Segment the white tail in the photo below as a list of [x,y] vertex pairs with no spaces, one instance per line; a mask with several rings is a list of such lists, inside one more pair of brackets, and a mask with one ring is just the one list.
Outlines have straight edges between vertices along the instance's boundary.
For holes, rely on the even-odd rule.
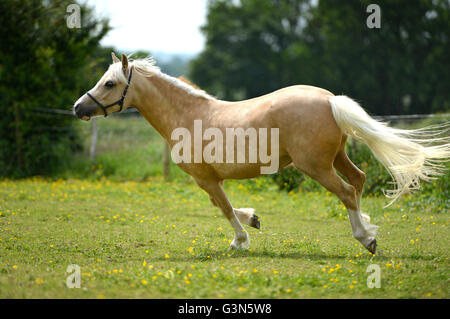
[[398,197],[407,192],[420,188],[420,180],[428,181],[442,174],[445,168],[442,164],[450,159],[450,136],[439,137],[448,132],[450,122],[415,130],[405,130],[393,128],[370,117],[358,103],[345,96],[333,96],[329,100],[334,118],[343,132],[367,144],[375,156],[389,172],[394,182],[394,189],[387,192],[386,196],[393,199],[388,205],[392,204]]

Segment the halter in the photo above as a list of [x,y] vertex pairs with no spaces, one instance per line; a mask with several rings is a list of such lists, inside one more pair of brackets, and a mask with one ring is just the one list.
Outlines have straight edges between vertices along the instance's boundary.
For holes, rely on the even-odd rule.
[[87,93],[88,96],[102,109],[104,113],[104,117],[107,117],[107,108],[117,105],[121,106],[118,112],[121,112],[122,110],[124,101],[129,87],[132,75],[132,70],[130,67],[130,73],[128,79],[127,84],[124,90],[120,99],[115,102],[112,103],[105,106],[96,99],[88,92]]

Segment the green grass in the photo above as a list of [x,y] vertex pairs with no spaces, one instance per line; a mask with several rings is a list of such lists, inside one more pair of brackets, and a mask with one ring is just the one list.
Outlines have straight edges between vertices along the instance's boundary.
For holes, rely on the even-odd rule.
[[[352,236],[346,212],[335,196],[325,192],[291,193],[281,192],[267,179],[258,179],[251,184],[232,181],[225,184],[227,193],[235,207],[254,207],[261,220],[261,231],[246,226],[251,238],[251,249],[247,251],[231,251],[228,246],[234,232],[219,210],[211,205],[207,195],[186,178],[166,183],[157,177],[150,177],[144,182],[120,182],[107,180],[47,179],[5,180],[0,182],[0,298],[327,298],[448,298],[449,250],[448,213],[422,195],[417,197],[406,197],[385,210],[386,198],[364,198],[363,207],[371,216],[373,223],[380,226],[378,238],[379,248],[377,256],[371,256]],[[81,267],[81,289],[66,288],[67,266],[74,263]],[[381,269],[381,288],[368,289],[366,268],[371,264],[378,264]]]

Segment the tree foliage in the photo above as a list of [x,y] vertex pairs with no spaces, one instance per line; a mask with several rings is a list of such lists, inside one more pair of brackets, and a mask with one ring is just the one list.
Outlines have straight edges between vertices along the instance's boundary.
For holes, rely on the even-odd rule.
[[8,175],[19,176],[44,173],[50,170],[60,158],[69,156],[76,145],[76,132],[73,126],[72,117],[35,112],[39,109],[64,109],[71,110],[74,102],[79,95],[91,85],[95,75],[98,57],[102,55],[99,51],[99,42],[109,29],[107,21],[96,19],[88,7],[81,5],[81,28],[68,28],[66,22],[68,6],[75,1],[1,0],[0,6],[0,176]]
[[366,21],[368,16],[367,7],[372,1],[368,0],[350,0],[346,1],[330,0],[248,0],[244,1],[210,0],[206,26],[202,29],[207,39],[206,48],[191,64],[191,78],[202,87],[221,98],[234,100],[255,97],[289,85],[302,84],[314,85],[328,89],[337,94],[346,94],[358,100],[371,112],[378,114],[427,113],[450,110],[450,67],[449,58],[450,3],[446,0],[426,0],[414,1],[400,0],[378,1],[381,11],[381,28],[367,28]]

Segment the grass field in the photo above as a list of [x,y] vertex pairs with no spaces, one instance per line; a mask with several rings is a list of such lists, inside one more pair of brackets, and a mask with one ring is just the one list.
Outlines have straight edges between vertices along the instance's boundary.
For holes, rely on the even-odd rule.
[[[280,192],[270,178],[225,182],[226,191],[234,207],[254,207],[261,220],[261,230],[246,227],[251,239],[251,249],[247,251],[230,251],[229,244],[233,235],[232,229],[220,211],[211,204],[206,194],[185,174],[173,164],[168,183],[161,178],[163,141],[143,119],[132,117],[125,120],[112,116],[106,120],[99,119],[99,140],[96,161],[91,164],[88,155],[90,123],[79,123],[85,150],[57,170],[51,178],[33,178],[21,180],[0,180],[0,298],[449,298],[449,236],[448,199],[445,179],[431,185],[421,193],[403,198],[390,207],[383,209],[388,200],[383,197],[365,197],[362,208],[372,217],[373,224],[380,225],[377,256],[372,256],[353,237],[345,209],[335,196],[322,190],[318,192]],[[81,268],[81,289],[70,289],[66,287],[67,268],[72,263]],[[381,270],[381,288],[367,288],[367,266],[377,263]]]
[[[353,238],[343,205],[333,196],[326,192],[293,193],[279,192],[264,179],[250,186],[233,181],[225,185],[227,192],[236,207],[255,207],[261,219],[261,231],[246,227],[251,237],[251,251],[229,251],[232,230],[218,209],[211,205],[207,196],[190,181],[165,182],[156,177],[144,182],[127,182],[31,179],[16,181],[3,180],[0,185],[0,298],[255,298],[448,298],[449,249],[448,214],[431,204],[424,205],[421,197],[406,197],[386,210],[381,207],[388,202],[383,198],[365,198],[363,205],[379,227],[379,252],[373,257]],[[81,289],[66,288],[67,268],[71,263],[81,266]],[[381,288],[368,288],[366,268],[371,264],[378,264],[381,269]]]

